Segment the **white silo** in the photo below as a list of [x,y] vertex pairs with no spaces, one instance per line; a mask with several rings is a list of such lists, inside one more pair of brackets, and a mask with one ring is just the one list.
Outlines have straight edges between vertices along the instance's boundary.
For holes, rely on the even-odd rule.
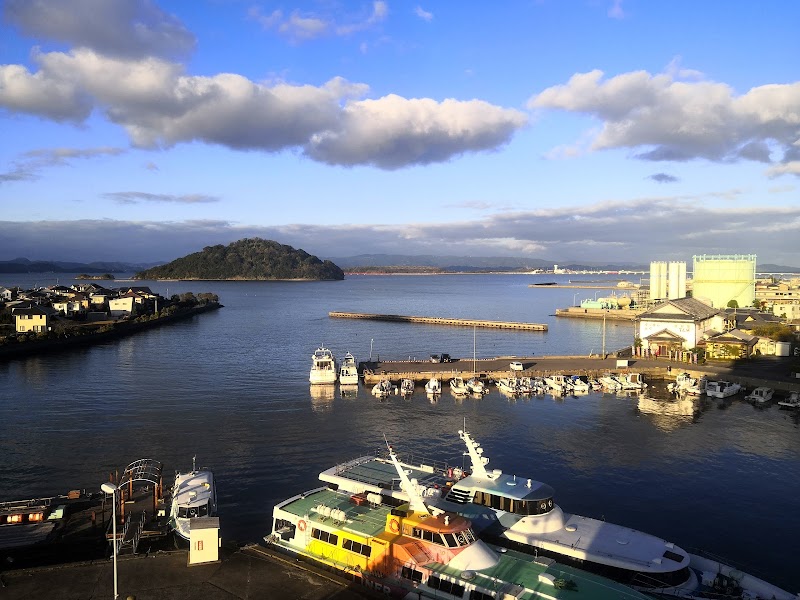
[[650,266],[650,300],[653,301],[661,300],[667,297],[667,263],[662,261],[653,261]]
[[668,266],[668,275],[667,279],[668,285],[668,299],[676,299],[686,297],[686,263],[679,261],[671,261]]

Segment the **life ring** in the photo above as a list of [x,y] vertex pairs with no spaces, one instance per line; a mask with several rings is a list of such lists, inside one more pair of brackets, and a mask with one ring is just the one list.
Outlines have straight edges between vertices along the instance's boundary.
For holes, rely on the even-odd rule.
[[306,523],[305,521],[301,519],[298,523],[298,529],[302,532],[304,532],[306,529]]
[[390,530],[394,533],[399,533],[399,523],[397,519],[392,519],[389,524]]

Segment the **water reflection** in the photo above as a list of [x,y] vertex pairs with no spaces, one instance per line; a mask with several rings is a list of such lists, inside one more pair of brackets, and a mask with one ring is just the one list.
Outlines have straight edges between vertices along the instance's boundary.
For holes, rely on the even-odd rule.
[[320,411],[331,410],[335,396],[335,384],[314,384],[316,385],[309,385],[312,404],[312,409],[315,411]]
[[340,394],[343,399],[357,399],[358,395],[359,387],[357,383],[352,385],[340,385]]
[[700,410],[699,402],[691,398],[680,398],[673,400],[664,400],[656,399],[645,396],[641,396],[638,400],[638,411],[646,416],[660,430],[668,432],[693,423],[695,416]]

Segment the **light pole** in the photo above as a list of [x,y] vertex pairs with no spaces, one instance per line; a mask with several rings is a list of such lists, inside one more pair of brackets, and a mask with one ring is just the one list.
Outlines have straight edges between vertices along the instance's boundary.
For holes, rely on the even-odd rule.
[[113,546],[113,565],[114,587],[114,599],[117,600],[118,596],[118,591],[117,560],[116,517],[116,493],[118,489],[116,485],[110,482],[107,482],[101,485],[101,490],[107,494],[112,494],[112,524]]

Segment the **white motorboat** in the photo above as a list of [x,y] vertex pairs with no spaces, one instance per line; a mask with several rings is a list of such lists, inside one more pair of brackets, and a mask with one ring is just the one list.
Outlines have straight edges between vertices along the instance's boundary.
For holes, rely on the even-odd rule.
[[627,391],[634,390],[643,390],[647,388],[647,384],[643,380],[640,373],[636,372],[630,372],[615,376],[621,385],[623,390]]
[[707,377],[704,375],[696,379],[695,383],[687,385],[684,389],[685,394],[694,395],[700,396],[705,395],[707,387],[708,381]]
[[685,391],[689,387],[696,385],[697,379],[692,377],[689,373],[684,372],[677,375],[675,382],[672,382],[667,385],[667,390],[672,393],[680,393]]
[[740,384],[722,380],[717,381],[709,381],[706,386],[706,395],[710,397],[719,398],[724,398],[732,396],[740,392],[741,388]]
[[343,360],[339,370],[339,381],[341,385],[357,385],[359,381],[359,377],[357,363],[355,357],[349,352],[347,352]]
[[337,379],[337,369],[335,359],[331,351],[323,346],[321,346],[312,354],[312,367],[310,373],[309,380],[311,384],[328,384],[335,383]]
[[549,376],[545,376],[544,380],[548,387],[554,392],[560,394],[567,394],[573,389],[567,376],[559,374]]
[[450,380],[449,384],[451,392],[456,395],[467,395],[470,391],[462,377],[455,377]]
[[176,534],[184,540],[189,541],[190,537],[190,519],[217,516],[217,499],[215,483],[212,471],[207,468],[197,469],[194,457],[191,473],[177,473],[172,489],[172,498],[170,514],[170,525]]
[[[601,573],[634,588],[659,597],[699,599],[716,598],[798,600],[797,596],[720,562],[713,562],[696,553],[691,554],[673,543],[649,534],[601,520],[566,513],[554,502],[554,490],[544,483],[486,468],[489,461],[478,443],[464,430],[458,433],[466,445],[471,464],[468,474],[457,468],[429,466],[442,463],[425,458],[421,463],[401,462],[397,472],[389,460],[371,455],[340,464],[320,474],[320,479],[343,491],[392,497],[392,502],[409,502],[409,495],[396,485],[398,471],[413,482],[422,497],[433,506],[469,518],[478,536],[489,542],[539,557],[547,557],[592,573]],[[738,595],[723,595],[728,588],[739,591]]]
[[774,394],[774,389],[767,387],[757,387],[745,396],[745,400],[759,404],[763,404],[769,402],[772,398]]
[[470,392],[474,394],[483,394],[488,391],[483,381],[476,377],[472,377],[466,383],[466,384]]
[[408,396],[413,394],[415,386],[414,381],[410,379],[401,379],[400,392],[403,396]]
[[437,395],[441,394],[442,390],[440,380],[434,376],[430,378],[428,382],[426,382],[425,386],[425,390],[428,395]]
[[794,409],[800,408],[800,392],[794,391],[783,400],[778,401],[779,407]]
[[569,381],[571,385],[573,392],[582,393],[587,393],[591,390],[589,383],[585,381],[578,376],[574,375],[569,377]]
[[604,390],[611,391],[616,391],[622,389],[622,385],[615,375],[608,373],[600,377],[599,381],[602,386]]
[[392,384],[390,380],[386,379],[383,379],[373,386],[372,390],[372,394],[380,398],[385,398],[389,396],[397,393],[397,388]]
[[501,378],[496,381],[496,385],[500,391],[510,394],[520,394],[521,392],[518,379],[515,377],[510,377],[506,378]]

